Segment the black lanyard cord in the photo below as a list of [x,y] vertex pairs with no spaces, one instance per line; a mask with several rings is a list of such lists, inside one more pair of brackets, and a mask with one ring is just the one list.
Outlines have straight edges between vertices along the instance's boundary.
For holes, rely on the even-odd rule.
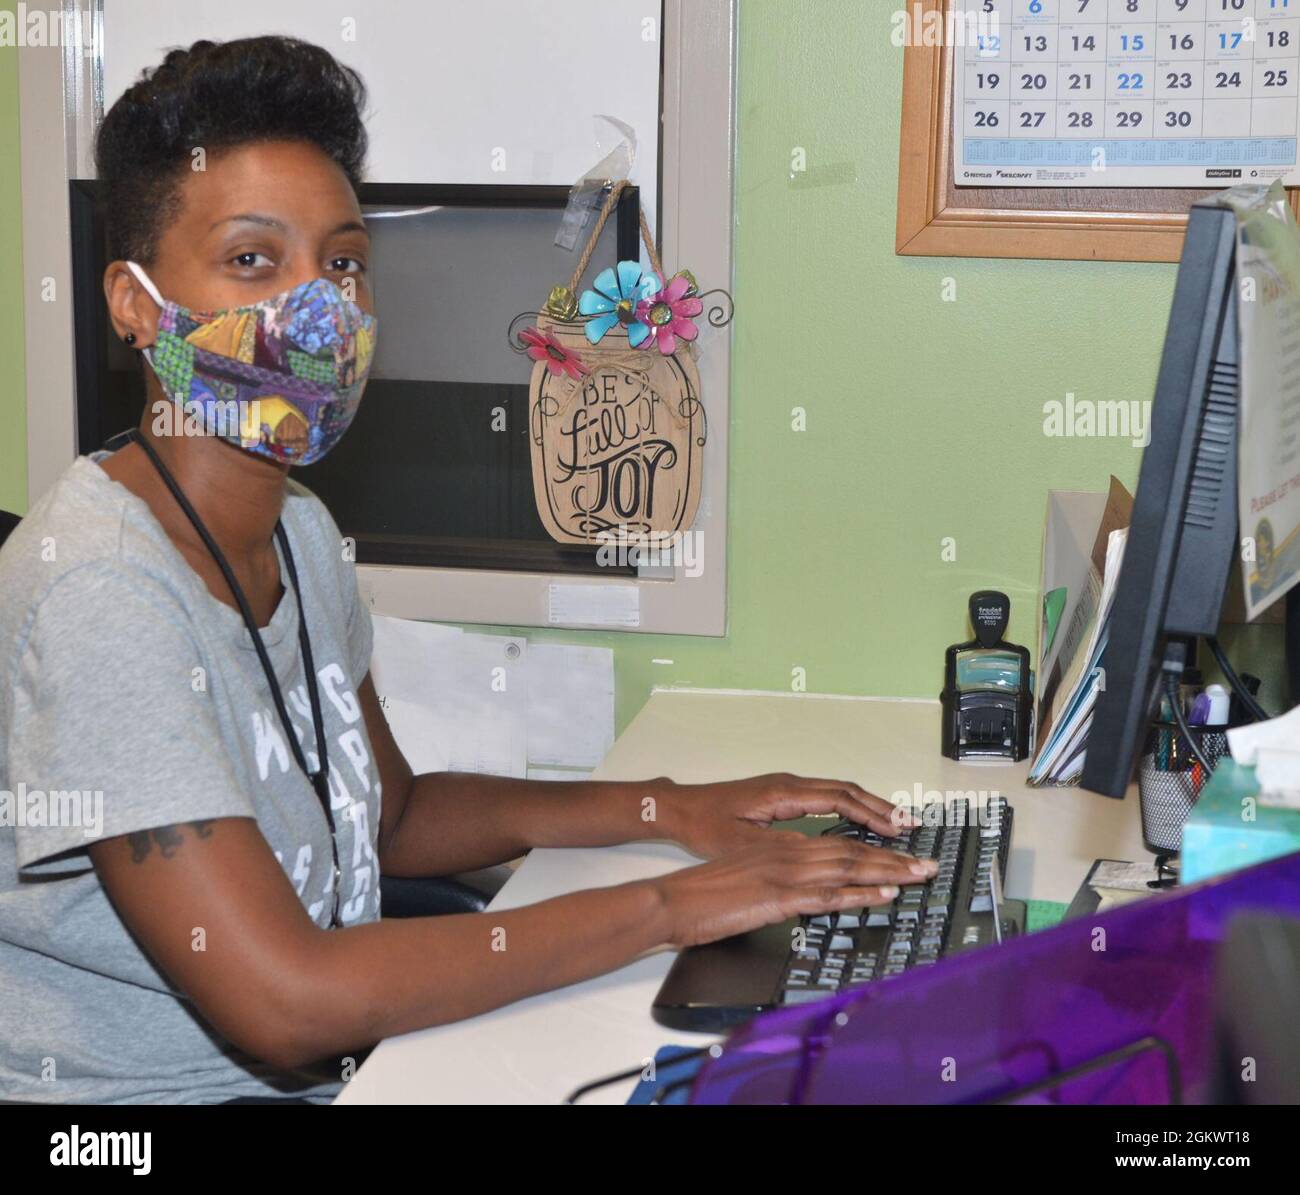
[[[286,532],[281,522],[277,520],[275,533],[281,548],[299,613],[298,637],[305,670],[318,757],[318,770],[316,774],[308,773],[300,747],[295,754],[321,798],[333,832],[334,824],[330,808],[328,784],[329,765],[323,721],[323,717],[305,613],[295,562]],[[270,667],[260,636],[250,625],[265,670]],[[277,683],[272,686],[282,721],[288,718]],[[297,746],[297,737],[292,735],[293,742]],[[243,595],[239,594],[238,599],[243,603]],[[234,577],[227,577],[228,584]]]
[[298,637],[303,660],[319,763],[316,773],[311,771],[292,723],[273,667],[248,601],[223,553],[172,475],[147,439],[134,429],[122,438],[140,445],[216,562],[237,604],[256,651],[288,742],[297,763],[314,788],[328,822],[333,855],[335,908],[333,921],[337,926],[340,876],[335,820],[332,812],[328,780],[329,766],[322,711],[302,596],[294,559],[284,525],[277,519],[275,534],[281,549],[298,610]]

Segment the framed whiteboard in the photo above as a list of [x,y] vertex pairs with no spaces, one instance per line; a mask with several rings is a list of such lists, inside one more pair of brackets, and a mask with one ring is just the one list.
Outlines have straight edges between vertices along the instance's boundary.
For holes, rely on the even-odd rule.
[[604,156],[597,137],[617,139],[600,115],[611,115],[634,129],[638,145],[631,179],[639,185],[651,227],[657,229],[662,13],[660,0],[387,0],[381,5],[361,5],[349,0],[102,0],[102,103],[105,110],[170,48],[184,47],[201,38],[221,40],[276,33],[315,42],[360,73],[369,91],[368,128],[371,140],[367,178],[379,183],[571,185]]

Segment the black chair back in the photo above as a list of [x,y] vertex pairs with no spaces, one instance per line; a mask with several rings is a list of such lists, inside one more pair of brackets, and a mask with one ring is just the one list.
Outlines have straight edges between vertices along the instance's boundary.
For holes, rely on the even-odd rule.
[[20,517],[5,511],[0,511],[0,547],[5,541],[20,521]]

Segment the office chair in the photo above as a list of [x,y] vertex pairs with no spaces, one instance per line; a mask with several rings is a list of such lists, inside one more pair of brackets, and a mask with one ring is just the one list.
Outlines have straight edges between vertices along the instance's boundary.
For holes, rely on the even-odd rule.
[[[1214,1057],[1212,1103],[1230,1105],[1294,1105],[1300,1102],[1300,1035],[1296,1034],[1293,1011],[1300,988],[1300,920],[1263,911],[1238,914],[1218,949],[1214,1003]],[[1249,1080],[1245,1080],[1250,1060],[1255,1060]]]
[[386,918],[399,918],[481,912],[513,872],[508,866],[502,865],[480,871],[445,877],[411,878],[380,876],[381,915]]
[[[422,878],[381,877],[382,916],[398,918],[472,912],[481,912],[511,874],[509,867],[501,866],[450,877]],[[0,547],[20,522],[20,516],[0,510]]]

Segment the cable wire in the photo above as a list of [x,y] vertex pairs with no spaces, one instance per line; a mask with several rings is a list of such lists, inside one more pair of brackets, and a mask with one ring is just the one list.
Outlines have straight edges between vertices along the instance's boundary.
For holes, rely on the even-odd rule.
[[1243,704],[1257,721],[1267,721],[1271,717],[1258,702],[1232,666],[1225,652],[1216,637],[1210,636],[1206,640],[1221,671]]

